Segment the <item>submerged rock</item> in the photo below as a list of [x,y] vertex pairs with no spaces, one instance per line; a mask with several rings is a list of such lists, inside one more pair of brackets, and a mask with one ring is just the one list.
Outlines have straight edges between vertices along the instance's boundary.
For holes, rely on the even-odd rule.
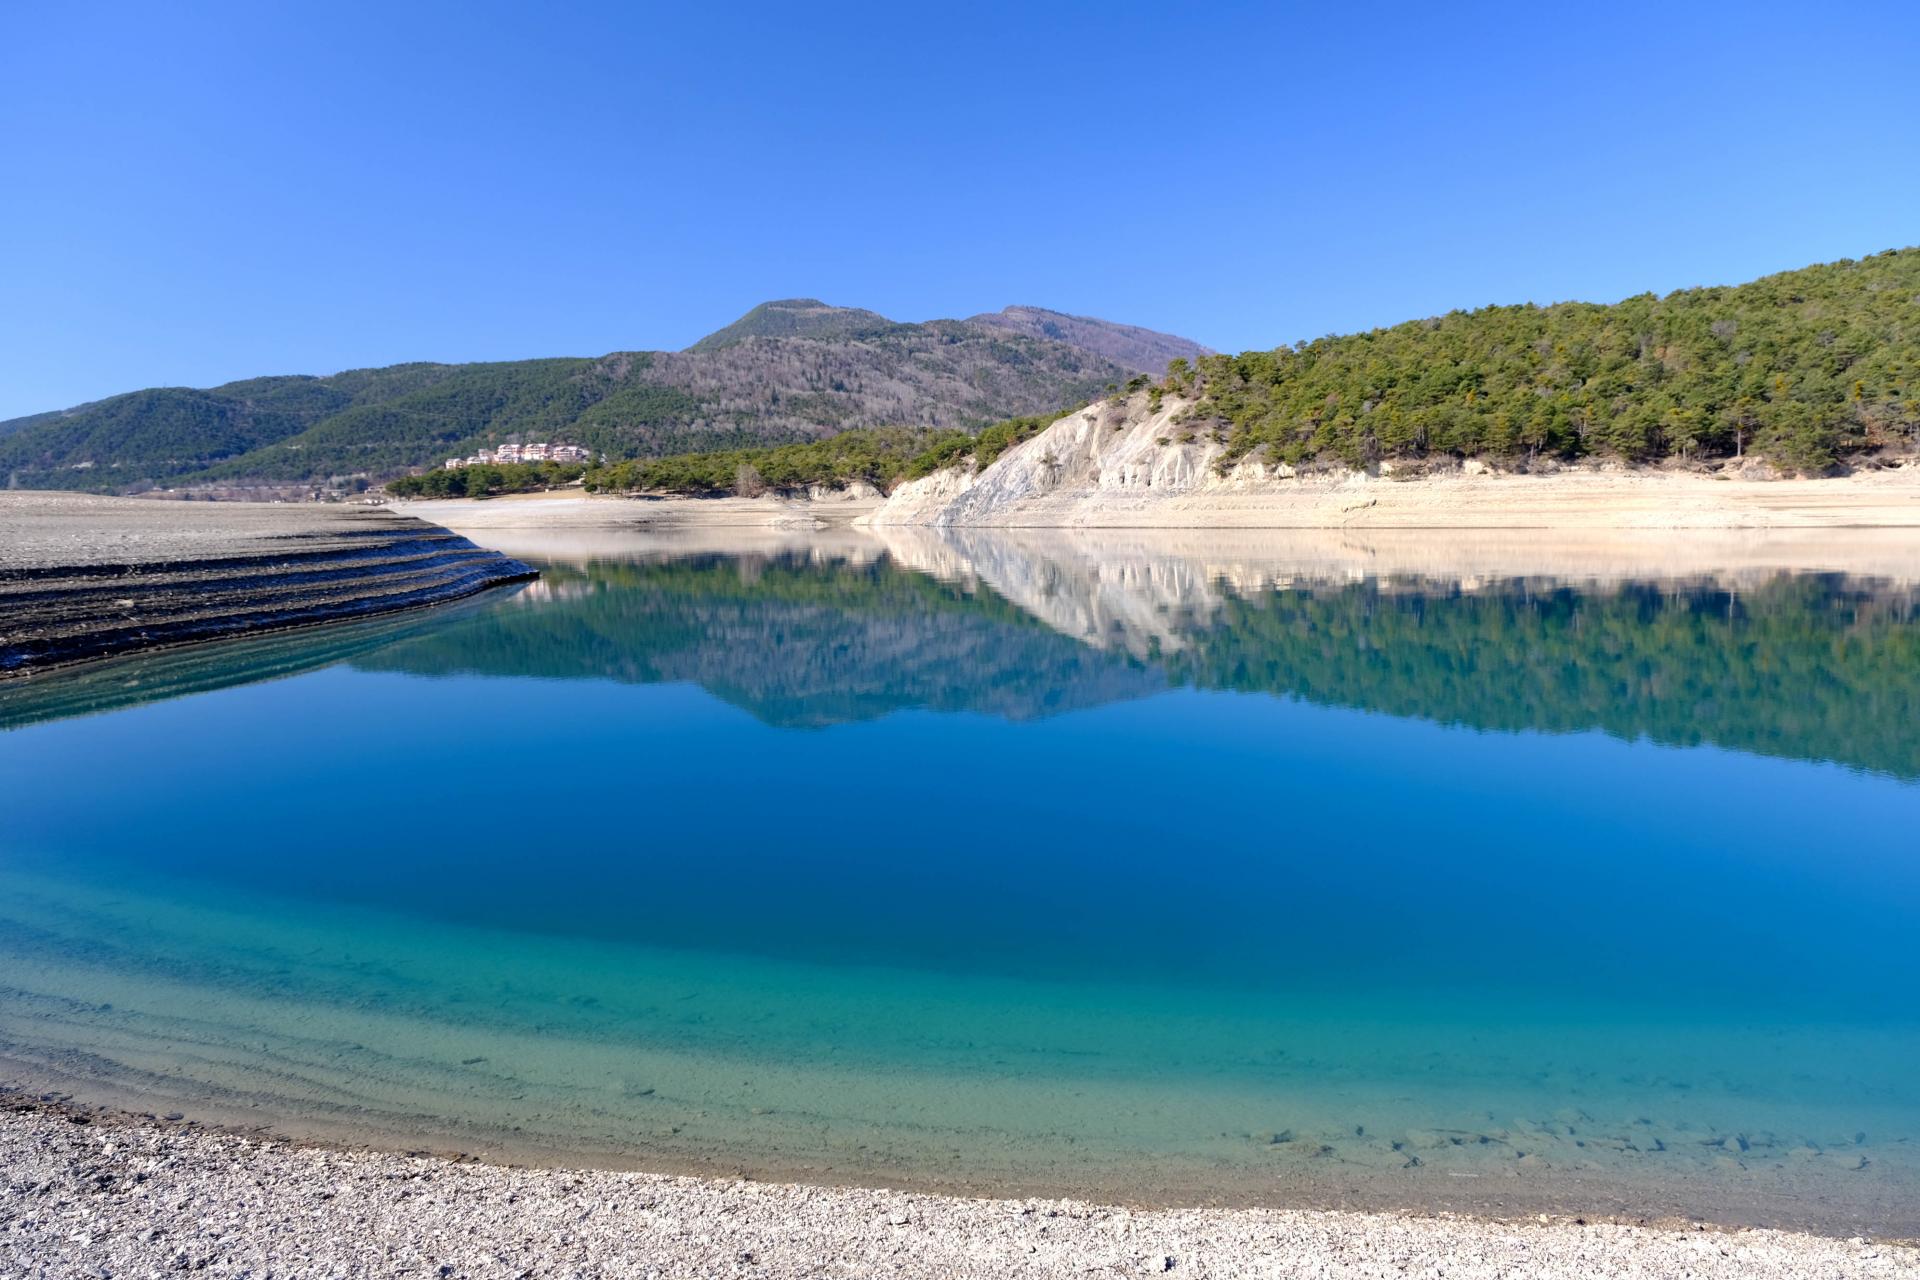
[[1448,1140],[1441,1134],[1434,1130],[1415,1129],[1406,1131],[1402,1138],[1406,1146],[1416,1149],[1434,1149],[1448,1145]]

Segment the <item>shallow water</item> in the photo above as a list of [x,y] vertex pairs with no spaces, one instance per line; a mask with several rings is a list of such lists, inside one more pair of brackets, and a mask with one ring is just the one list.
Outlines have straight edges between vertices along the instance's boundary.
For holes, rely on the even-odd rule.
[[542,582],[442,614],[124,662],[0,691],[0,1049],[16,1079],[92,1097],[311,1134],[555,1158],[1158,1199],[1577,1208],[1920,1234],[1920,595],[1896,581],[1754,571],[1659,582],[1217,573],[1180,557],[1068,555],[978,536],[931,546],[609,556],[549,566]]

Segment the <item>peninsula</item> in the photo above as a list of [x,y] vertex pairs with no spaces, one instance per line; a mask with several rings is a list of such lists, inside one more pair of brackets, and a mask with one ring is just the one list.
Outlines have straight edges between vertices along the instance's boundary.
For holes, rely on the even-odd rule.
[[122,653],[391,613],[461,598],[491,586],[536,577],[532,568],[436,526],[374,507],[184,503],[26,492],[0,493],[0,679]]

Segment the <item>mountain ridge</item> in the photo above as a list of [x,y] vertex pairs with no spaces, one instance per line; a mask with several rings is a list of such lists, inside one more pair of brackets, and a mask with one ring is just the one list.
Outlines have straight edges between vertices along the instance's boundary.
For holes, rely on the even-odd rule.
[[1138,372],[1157,376],[1177,357],[1192,362],[1218,352],[1185,338],[1138,327],[1026,305],[1014,305],[992,313],[982,313],[968,318],[967,323],[990,326],[1025,335],[1066,341],[1116,361]]
[[818,439],[852,428],[905,424],[936,429],[975,428],[1006,417],[1058,410],[1093,397],[1138,371],[1071,341],[956,320],[901,323],[863,309],[834,307],[813,298],[766,302],[683,351],[626,351],[597,356],[460,364],[413,362],[320,375],[292,374],[244,379],[209,388],[150,387],[0,424],[0,482],[19,487],[105,490],[387,477],[514,439],[565,439],[615,458]]
[[871,310],[833,306],[812,297],[763,301],[732,323],[707,335],[686,348],[687,353],[713,351],[758,337],[801,337],[819,340],[883,332],[897,323]]

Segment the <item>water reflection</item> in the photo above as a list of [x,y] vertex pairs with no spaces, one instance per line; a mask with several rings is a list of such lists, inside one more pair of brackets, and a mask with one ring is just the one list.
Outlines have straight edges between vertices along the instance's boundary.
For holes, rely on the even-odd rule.
[[1909,578],[1750,565],[1594,574],[1488,557],[1447,570],[1447,554],[1283,556],[1266,545],[894,532],[881,538],[765,536],[754,546],[618,544],[548,558],[541,582],[461,609],[117,663],[0,690],[0,970],[0,1072],[270,1116],[290,1129],[394,1143],[411,1134],[490,1151],[1124,1195],[1702,1211],[1724,1219],[1914,1229],[1920,1172],[1913,825],[1920,626]]
[[746,552],[664,549],[548,562],[540,582],[455,609],[106,664],[0,690],[0,729],[272,678],[346,661],[370,671],[650,683],[688,681],[778,727],[818,727],[915,709],[1027,719],[1188,687],[1273,695],[1482,729],[1604,733],[1674,745],[1704,744],[1920,778],[1920,588],[1895,578],[1749,568],[1652,579],[1393,573],[1203,556],[1130,544],[1118,555],[1044,536],[889,530],[885,540],[797,541]]

